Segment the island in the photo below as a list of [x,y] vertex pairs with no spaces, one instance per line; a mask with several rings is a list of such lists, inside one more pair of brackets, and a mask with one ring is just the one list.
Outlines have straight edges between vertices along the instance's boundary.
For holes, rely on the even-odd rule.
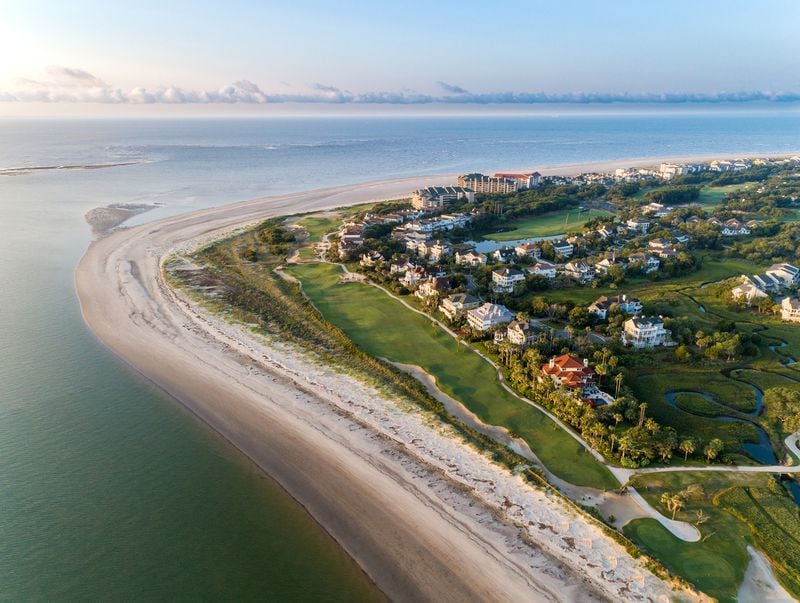
[[86,323],[110,349],[185,405],[282,485],[347,550],[389,598],[401,600],[706,600],[775,594],[800,595],[799,461],[800,375],[793,366],[800,347],[797,255],[800,159],[793,156],[616,165],[417,178],[284,195],[194,212],[115,232],[94,242],[76,270],[76,285]]

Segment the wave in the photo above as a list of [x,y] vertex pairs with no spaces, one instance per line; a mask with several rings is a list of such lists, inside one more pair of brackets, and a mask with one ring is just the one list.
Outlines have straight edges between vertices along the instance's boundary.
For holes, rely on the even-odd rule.
[[35,172],[62,170],[88,170],[101,169],[134,165],[144,163],[143,161],[129,161],[125,162],[106,163],[88,164],[76,164],[54,165],[30,166],[25,166],[6,168],[0,168],[0,175],[22,175]]

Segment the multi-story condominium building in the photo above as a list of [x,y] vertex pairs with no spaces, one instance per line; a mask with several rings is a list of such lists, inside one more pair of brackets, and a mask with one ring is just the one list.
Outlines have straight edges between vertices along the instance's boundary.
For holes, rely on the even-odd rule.
[[492,272],[493,289],[497,292],[511,292],[517,284],[525,281],[525,276],[521,271],[511,268],[503,268],[497,269]]
[[449,296],[443,300],[438,309],[449,319],[454,320],[468,311],[477,308],[480,304],[479,300],[471,295],[464,293],[457,293]]
[[530,173],[495,173],[494,178],[504,178],[514,180],[519,183],[519,189],[525,189],[539,186],[541,179],[541,174],[538,172],[534,172]]
[[486,303],[481,306],[467,312],[467,319],[469,326],[477,330],[484,331],[500,325],[510,323],[514,318],[514,314],[504,306],[498,304]]
[[780,263],[776,264],[773,264],[765,273],[781,281],[786,288],[790,288],[800,283],[800,268],[787,263]]
[[470,188],[477,193],[511,193],[528,187],[526,182],[524,183],[520,180],[513,178],[494,176],[489,176],[478,173],[472,173],[459,176],[458,181],[459,186]]
[[644,348],[660,346],[665,344],[668,340],[670,332],[664,326],[663,319],[656,317],[635,317],[626,321],[623,326],[622,340],[624,344],[632,346],[636,348]]
[[458,186],[433,186],[417,190],[412,193],[412,205],[415,209],[422,210],[430,210],[443,207],[448,202],[462,199],[466,199],[470,202],[474,202],[474,191],[468,187]]

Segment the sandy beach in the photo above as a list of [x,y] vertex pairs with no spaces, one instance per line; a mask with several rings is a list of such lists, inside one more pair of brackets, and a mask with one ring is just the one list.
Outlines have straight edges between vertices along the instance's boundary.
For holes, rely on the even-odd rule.
[[209,316],[165,284],[160,271],[163,260],[176,250],[186,250],[226,232],[270,216],[337,207],[372,200],[400,198],[419,186],[452,182],[452,176],[432,176],[346,186],[253,200],[176,216],[113,233],[93,243],[76,269],[75,282],[84,318],[103,343],[133,367],[177,399],[275,479],[338,541],[390,599],[405,601],[556,601],[705,599],[660,581],[597,526],[557,497],[523,485],[521,479],[487,460],[421,413],[397,406],[374,389],[312,362],[302,354]]

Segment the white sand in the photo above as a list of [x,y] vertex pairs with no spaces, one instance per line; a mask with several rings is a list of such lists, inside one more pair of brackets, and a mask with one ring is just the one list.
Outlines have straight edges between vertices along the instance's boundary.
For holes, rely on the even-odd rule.
[[769,562],[764,555],[749,545],[747,549],[751,559],[745,574],[744,580],[737,593],[737,598],[740,603],[789,603],[795,600],[780,584],[775,577]]
[[314,366],[306,356],[203,315],[166,286],[159,271],[162,260],[174,250],[270,216],[339,206],[374,199],[402,197],[418,186],[448,181],[440,177],[374,183],[273,197],[190,213],[116,232],[92,245],[76,270],[76,286],[85,320],[102,341],[139,371],[176,397],[286,488],[353,557],[390,598],[401,600],[596,601],[599,593],[611,600],[671,600],[679,593],[687,599],[703,599],[695,594],[672,591],[588,519],[559,499],[532,488],[451,436],[450,430],[413,409],[402,410],[373,389],[322,366]]

